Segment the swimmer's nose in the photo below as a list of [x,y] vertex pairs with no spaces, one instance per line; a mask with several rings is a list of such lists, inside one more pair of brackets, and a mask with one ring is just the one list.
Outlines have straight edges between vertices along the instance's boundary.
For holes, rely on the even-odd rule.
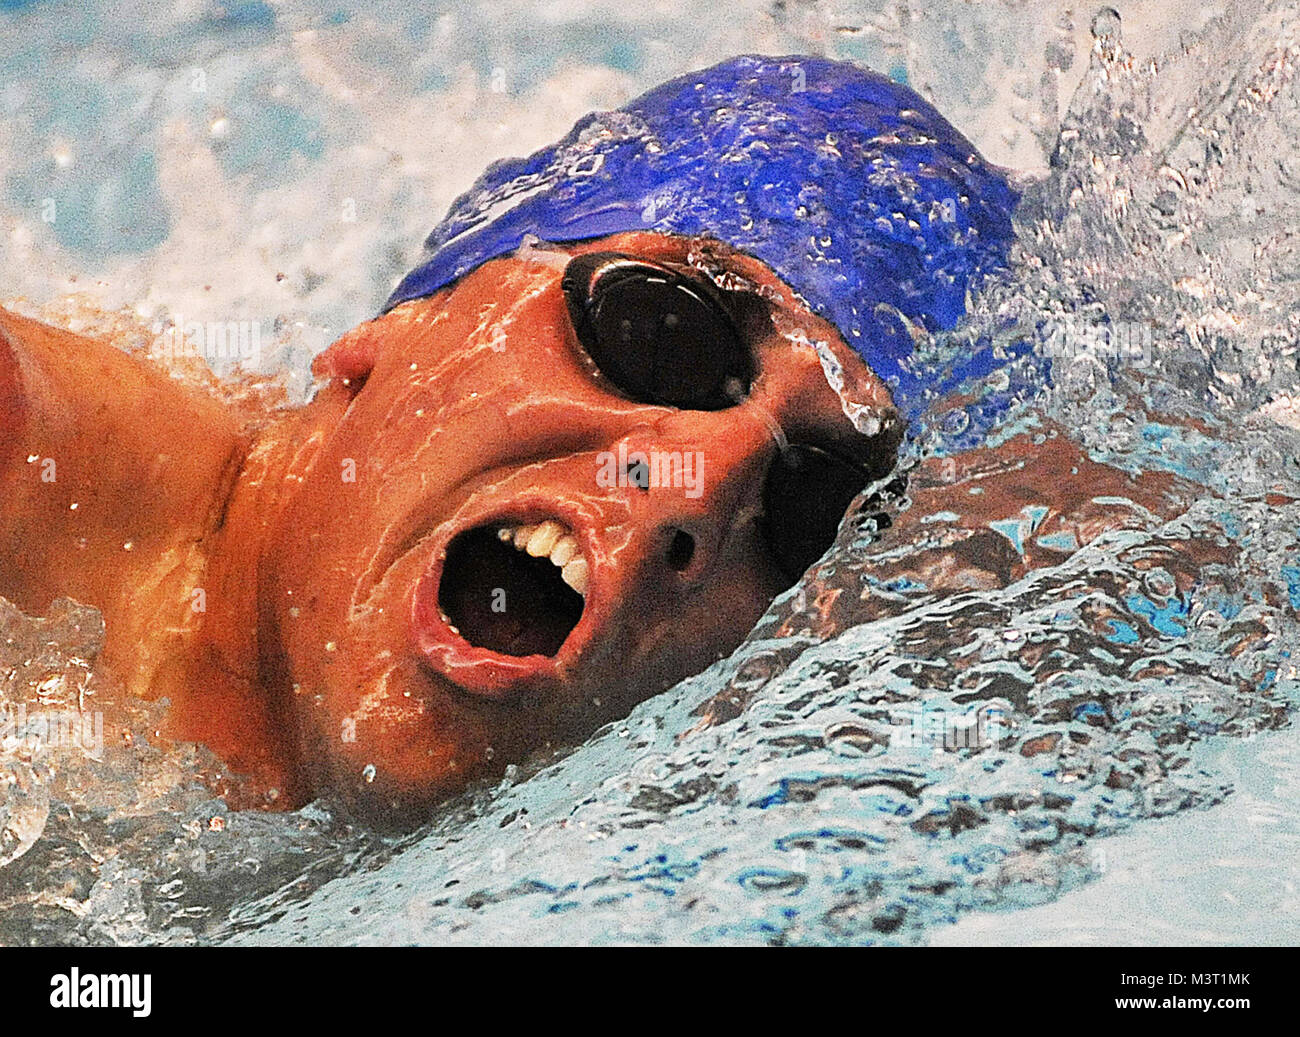
[[766,469],[778,448],[767,427],[758,421],[737,420],[734,411],[730,421],[704,419],[693,423],[690,435],[632,435],[615,447],[626,458],[627,504],[651,581],[666,580],[683,590],[710,581],[726,558],[735,555],[736,541],[752,534],[754,524],[761,519],[761,488]]

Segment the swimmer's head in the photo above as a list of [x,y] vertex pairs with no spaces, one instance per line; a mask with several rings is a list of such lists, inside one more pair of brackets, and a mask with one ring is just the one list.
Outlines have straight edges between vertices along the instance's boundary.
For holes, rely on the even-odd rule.
[[431,235],[432,256],[400,284],[384,315],[351,331],[317,359],[316,372],[329,380],[309,409],[309,456],[261,567],[265,653],[279,673],[319,784],[340,789],[373,818],[417,808],[546,744],[567,743],[733,650],[775,597],[829,546],[845,507],[865,485],[889,473],[915,394],[895,310],[911,321],[943,328],[956,320],[968,285],[1003,256],[1010,191],[948,124],[914,94],[862,70],[821,60],[743,58],[661,87],[615,116],[585,118],[562,143],[521,162],[496,164]]
[[528,157],[497,162],[458,200],[426,240],[427,256],[393,291],[386,308],[430,294],[492,258],[514,252],[530,237],[558,243],[638,230],[716,239],[763,262],[817,314],[829,321],[888,387],[902,416],[911,420],[936,393],[983,369],[984,357],[942,372],[917,368],[908,321],[930,331],[952,328],[964,314],[967,296],[987,272],[1004,268],[1013,234],[1010,217],[1018,198],[1002,170],[989,164],[935,108],[911,90],[854,64],[813,57],[742,56],[661,85],[617,111],[589,114],[557,143]]

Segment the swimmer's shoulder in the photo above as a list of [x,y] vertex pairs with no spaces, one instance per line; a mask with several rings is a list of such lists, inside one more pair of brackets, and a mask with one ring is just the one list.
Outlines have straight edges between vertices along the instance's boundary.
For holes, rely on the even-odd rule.
[[22,367],[23,354],[20,343],[21,326],[24,321],[0,306],[0,477],[14,464],[16,452],[20,451],[30,417],[30,408]]

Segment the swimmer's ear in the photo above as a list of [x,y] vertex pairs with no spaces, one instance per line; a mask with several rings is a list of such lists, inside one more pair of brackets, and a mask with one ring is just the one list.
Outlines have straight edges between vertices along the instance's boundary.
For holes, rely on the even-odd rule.
[[346,387],[354,396],[362,388],[374,367],[380,347],[381,331],[377,321],[368,321],[346,333],[315,358],[312,363],[312,372],[315,377],[329,379],[331,383]]

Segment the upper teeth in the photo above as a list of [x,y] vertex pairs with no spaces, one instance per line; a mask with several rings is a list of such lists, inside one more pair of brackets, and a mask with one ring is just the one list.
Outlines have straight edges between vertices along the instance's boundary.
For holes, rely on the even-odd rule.
[[497,533],[499,539],[535,557],[546,557],[561,570],[561,579],[574,590],[585,597],[588,583],[589,567],[587,560],[581,555],[578,540],[568,528],[556,520],[548,519],[536,524],[502,526]]

